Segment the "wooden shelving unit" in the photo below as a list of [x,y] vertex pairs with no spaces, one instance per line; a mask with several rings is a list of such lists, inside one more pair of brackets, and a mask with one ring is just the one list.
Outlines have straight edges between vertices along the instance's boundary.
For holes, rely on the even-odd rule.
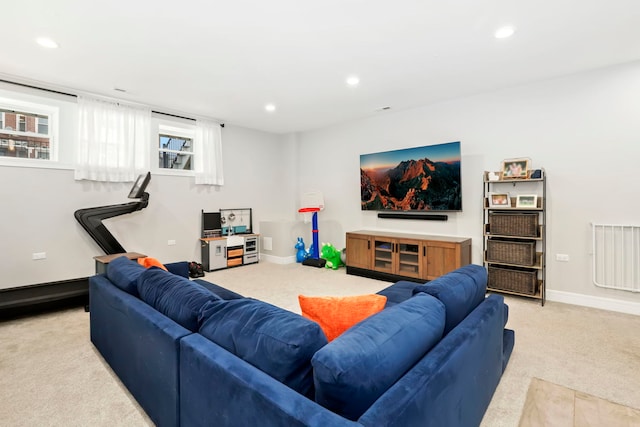
[[[544,306],[546,289],[546,172],[540,168],[540,178],[489,179],[490,174],[497,175],[497,173],[484,172],[483,183],[483,245],[484,263],[489,275],[488,290],[496,292],[539,299]],[[536,205],[517,208],[518,195],[536,195]],[[509,194],[508,202],[503,206],[491,203],[491,196]],[[495,246],[502,246],[503,252],[492,251]],[[511,247],[511,252],[505,249]]]

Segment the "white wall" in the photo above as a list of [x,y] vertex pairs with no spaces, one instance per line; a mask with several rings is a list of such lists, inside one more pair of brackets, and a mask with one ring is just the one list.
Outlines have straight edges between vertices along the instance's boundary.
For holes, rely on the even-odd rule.
[[[622,65],[400,112],[383,112],[372,118],[298,135],[302,164],[300,186],[319,186],[324,193],[326,208],[321,214],[324,221],[331,224],[320,227],[321,240],[329,239],[337,246],[344,246],[344,232],[364,228],[471,237],[473,241],[473,263],[482,263],[482,174],[484,170],[498,170],[503,158],[530,157],[535,168],[544,167],[547,173],[547,250],[547,287],[550,299],[562,299],[567,295],[584,297],[583,302],[593,298],[605,298],[640,304],[640,294],[596,288],[591,282],[590,223],[594,221],[638,225],[640,179],[635,165],[640,157],[640,62]],[[359,154],[447,142],[462,141],[463,212],[450,214],[447,222],[378,219],[374,212],[361,212],[359,204]],[[570,263],[555,262],[556,253],[570,254]]]
[[[148,209],[110,220],[106,224],[127,250],[144,252],[163,261],[199,260],[198,234],[200,209],[253,207],[256,231],[261,221],[295,221],[301,234],[307,229],[296,212],[302,191],[323,190],[326,208],[320,215],[320,239],[342,248],[346,231],[365,228],[472,237],[474,263],[482,262],[482,171],[497,170],[503,158],[530,157],[534,167],[545,167],[548,178],[547,188],[548,226],[547,287],[549,299],[596,305],[608,300],[612,305],[640,307],[640,295],[594,287],[591,280],[590,225],[592,221],[639,224],[639,181],[635,168],[640,150],[640,61],[405,111],[381,113],[375,117],[302,134],[278,136],[227,125],[223,131],[225,184],[222,188],[195,186],[189,177],[153,176],[149,190],[151,200]],[[74,220],[72,212],[80,208],[127,202],[128,184],[75,183],[71,170],[17,168],[0,166],[0,234],[0,288],[84,277],[93,274],[93,256],[103,253]],[[463,212],[450,214],[448,222],[379,220],[374,212],[359,211],[359,154],[460,140],[462,144]],[[31,261],[31,253],[47,251],[47,260]],[[569,263],[554,261],[557,253],[570,254]],[[177,246],[167,246],[167,239],[177,240]]]
[[[281,212],[293,211],[293,181],[288,168],[282,166],[292,164],[290,143],[280,136],[227,125],[223,130],[223,146],[225,185],[220,187],[194,185],[193,178],[151,174],[152,178],[147,190],[151,196],[149,206],[144,210],[106,220],[105,225],[126,250],[141,252],[165,262],[200,260],[200,210],[217,210],[221,208],[253,208],[253,228],[258,231],[260,221],[282,218]],[[0,273],[0,289],[84,277],[94,274],[94,256],[105,254],[76,221],[73,214],[76,209],[131,202],[127,196],[132,183],[101,183],[74,181],[72,170],[31,168],[0,166]],[[43,260],[32,260],[33,252],[46,252],[47,258]],[[175,246],[166,245],[169,239],[177,241]]]

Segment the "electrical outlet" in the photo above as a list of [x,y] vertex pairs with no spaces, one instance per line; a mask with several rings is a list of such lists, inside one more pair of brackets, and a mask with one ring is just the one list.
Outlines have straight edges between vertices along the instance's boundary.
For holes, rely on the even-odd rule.
[[46,259],[46,252],[38,252],[32,254],[32,258],[33,260],[37,260]]
[[168,240],[168,245],[176,245],[176,240]]
[[568,254],[556,254],[556,260],[562,262],[568,262],[570,259]]

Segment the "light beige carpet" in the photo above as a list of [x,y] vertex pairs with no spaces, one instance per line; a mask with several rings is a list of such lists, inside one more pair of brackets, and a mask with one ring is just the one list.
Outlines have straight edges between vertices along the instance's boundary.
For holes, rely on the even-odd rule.
[[530,384],[520,421],[519,427],[640,427],[640,410],[608,401],[586,393],[581,392],[533,377]]

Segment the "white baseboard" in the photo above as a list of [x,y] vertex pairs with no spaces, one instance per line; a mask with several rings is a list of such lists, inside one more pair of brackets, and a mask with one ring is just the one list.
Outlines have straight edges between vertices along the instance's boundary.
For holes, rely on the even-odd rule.
[[601,309],[636,315],[640,315],[640,303],[613,299],[579,294],[572,293],[561,291],[547,290],[546,293],[547,300],[552,301]]
[[294,263],[296,262],[296,258],[295,256],[285,257],[280,257],[261,253],[260,256],[260,260],[263,261],[272,263],[277,264],[289,264]]

